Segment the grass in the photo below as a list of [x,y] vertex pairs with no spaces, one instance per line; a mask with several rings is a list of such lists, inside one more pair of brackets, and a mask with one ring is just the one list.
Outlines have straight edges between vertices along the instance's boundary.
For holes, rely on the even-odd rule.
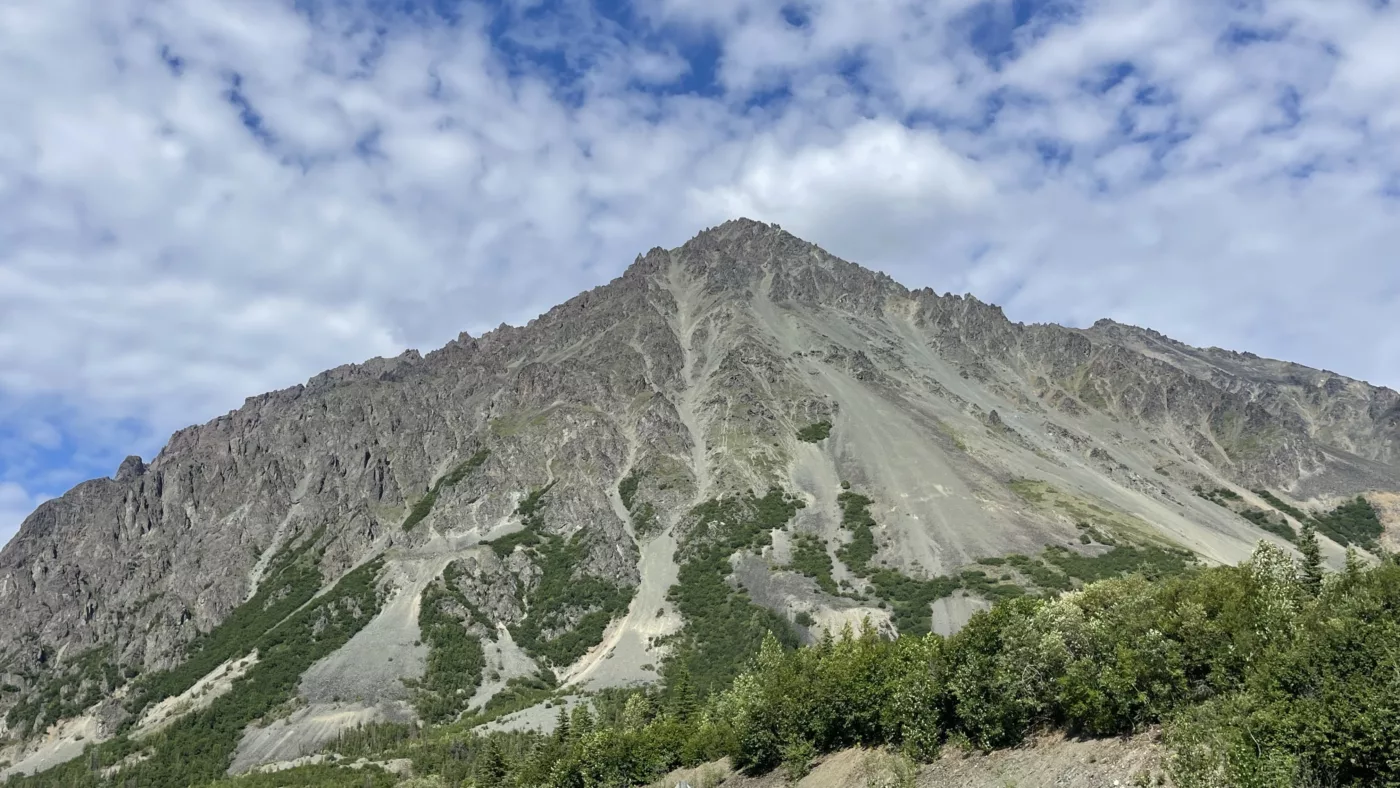
[[1012,491],[1029,503],[1038,504],[1044,502],[1045,496],[1048,486],[1044,482],[1023,478],[1011,479],[1008,485]]
[[829,436],[833,426],[831,422],[826,420],[822,420],[806,426],[800,429],[797,433],[798,440],[810,443],[817,443],[825,439]]
[[469,474],[483,464],[489,456],[489,450],[481,449],[466,460],[453,467],[450,471],[435,482],[424,496],[413,505],[402,526],[403,530],[407,531],[412,529],[430,514],[440,493],[462,481]]

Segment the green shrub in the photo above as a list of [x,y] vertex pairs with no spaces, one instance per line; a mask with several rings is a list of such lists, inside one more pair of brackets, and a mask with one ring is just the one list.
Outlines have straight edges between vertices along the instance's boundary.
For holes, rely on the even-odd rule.
[[[890,747],[919,760],[932,759],[947,740],[989,748],[1017,746],[1031,731],[1049,729],[1084,736],[1115,736],[1163,726],[1172,779],[1181,788],[1392,785],[1400,783],[1400,681],[1400,563],[1389,561],[1327,577],[1316,596],[1300,580],[1290,558],[1266,542],[1239,567],[1192,568],[1154,581],[1139,575],[1095,581],[1070,596],[1008,599],[975,616],[955,635],[882,639],[868,629],[793,650],[766,635],[755,655],[741,656],[742,670],[698,699],[683,663],[675,663],[665,694],[619,691],[598,696],[596,720],[582,704],[554,734],[471,732],[473,720],[420,732],[410,727],[376,726],[343,735],[336,748],[354,757],[411,757],[417,774],[438,775],[449,785],[636,786],[657,781],[670,770],[725,758],[752,774],[784,767],[795,777],[819,755],[850,747]],[[73,784],[96,784],[84,767]],[[960,580],[975,586],[987,579],[968,572]],[[1034,560],[1020,555],[1006,563],[1028,565]]]
[[789,522],[803,503],[775,488],[760,498],[752,495],[705,502],[692,510],[693,525],[680,550],[688,558],[679,569],[678,582],[667,592],[685,622],[661,671],[670,685],[682,671],[702,696],[728,682],[757,651],[766,633],[773,632],[786,647],[796,647],[798,640],[785,618],[753,603],[747,593],[730,585],[727,580],[732,570],[728,558],[739,550],[759,548],[771,543],[771,533]]
[[1364,497],[1358,497],[1316,517],[1317,529],[1338,544],[1345,545],[1355,544],[1370,549],[1375,549],[1376,541],[1383,532],[1383,527],[1373,507]]
[[410,530],[428,516],[434,507],[438,496],[442,491],[455,485],[484,463],[489,456],[489,450],[481,449],[437,480],[424,495],[412,507],[401,528],[406,531]]
[[819,588],[829,594],[838,596],[839,592],[832,575],[833,564],[825,543],[818,537],[807,534],[799,534],[794,537],[792,547],[792,562],[789,568],[804,575],[815,579]]
[[619,495],[625,509],[630,512],[633,506],[634,500],[642,477],[639,471],[633,469],[619,484]]
[[[466,598],[453,581],[450,563],[444,577],[426,588],[420,599],[418,621],[422,638],[429,650],[422,678],[411,683],[414,705],[422,719],[429,722],[443,722],[456,718],[466,707],[481,682],[485,661],[484,651],[479,637],[468,631],[468,623],[481,623],[486,618]],[[465,621],[450,612],[453,608],[466,612],[475,622]]]
[[172,669],[147,674],[136,682],[125,705],[134,715],[127,723],[134,723],[143,709],[166,698],[180,695],[222,663],[248,654],[256,641],[311,599],[321,589],[322,581],[319,565],[324,550],[317,545],[324,530],[318,530],[305,539],[284,547],[269,561],[256,594],[246,602],[233,610],[220,624],[191,642],[184,661]]
[[1274,508],[1292,517],[1300,522],[1308,519],[1308,514],[1286,503],[1270,492],[1262,489],[1254,490],[1255,494],[1262,498]]
[[797,432],[797,437],[800,441],[812,443],[817,443],[825,439],[829,436],[833,426],[830,421],[823,420],[804,427]]
[[873,500],[857,493],[846,491],[838,495],[837,501],[842,513],[841,527],[852,532],[852,540],[837,551],[838,556],[857,577],[868,577],[871,571],[869,563],[874,557],[877,551],[873,529],[876,522],[868,510]]

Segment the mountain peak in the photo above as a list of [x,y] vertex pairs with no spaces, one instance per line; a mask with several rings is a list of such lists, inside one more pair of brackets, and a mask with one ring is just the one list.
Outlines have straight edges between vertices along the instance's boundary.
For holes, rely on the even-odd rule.
[[[716,633],[671,591],[678,578],[699,576],[738,609],[735,630],[759,643],[770,621],[810,617],[804,637],[866,618],[885,630],[952,632],[997,589],[968,584],[958,596],[904,605],[899,587],[875,585],[871,575],[959,578],[994,556],[1075,550],[1088,562],[1108,544],[1173,544],[1219,562],[1244,558],[1265,532],[1195,489],[1273,490],[1306,508],[1400,483],[1400,396],[1316,379],[1320,373],[1188,349],[1106,320],[1089,330],[1010,324],[999,308],[973,298],[908,290],[888,276],[843,260],[773,224],[740,216],[704,230],[678,248],[649,250],[619,279],[569,299],[527,324],[459,338],[422,357],[416,350],[332,369],[289,391],[252,398],[240,410],[177,433],[150,465],[129,457],[112,480],[82,485],[41,507],[0,555],[0,633],[0,678],[25,677],[21,693],[0,693],[9,731],[31,737],[50,724],[33,701],[85,668],[74,656],[101,647],[115,665],[138,672],[192,664],[170,696],[191,691],[200,674],[239,662],[284,615],[324,599],[323,614],[356,616],[331,628],[346,638],[247,667],[251,681],[301,673],[276,699],[307,706],[274,730],[248,726],[247,706],[219,708],[222,745],[251,759],[289,760],[321,745],[347,711],[450,718],[531,676],[556,676],[569,691],[656,681],[666,642],[703,646]],[[490,656],[490,681],[468,666],[445,673],[424,668],[465,638]],[[115,701],[92,711],[110,737],[131,709]],[[258,632],[190,641],[228,620]],[[816,577],[792,569],[815,549]],[[335,588],[385,591],[340,600]],[[313,631],[319,618],[299,614],[288,621]],[[420,631],[416,604],[438,623]]]

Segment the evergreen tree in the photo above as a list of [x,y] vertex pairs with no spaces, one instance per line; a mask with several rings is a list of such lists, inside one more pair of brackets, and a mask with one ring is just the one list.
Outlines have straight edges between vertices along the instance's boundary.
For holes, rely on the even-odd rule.
[[1323,576],[1323,570],[1321,552],[1315,528],[1310,520],[1304,522],[1298,544],[1303,560],[1301,571],[1301,581],[1305,588],[1315,596],[1320,590]]
[[586,702],[581,702],[573,708],[570,728],[572,736],[577,739],[587,735],[593,730],[593,718]]
[[495,738],[487,738],[481,754],[475,766],[475,782],[483,788],[495,788],[502,785],[509,770],[509,767],[498,743]]
[[1346,551],[1345,566],[1345,572],[1349,580],[1356,580],[1361,574],[1363,567],[1363,563],[1359,552],[1352,546],[1348,546]]
[[560,705],[557,717],[556,726],[554,733],[554,739],[560,743],[565,743],[569,740],[570,734],[570,721],[568,711],[566,705]]
[[669,689],[669,709],[679,720],[687,720],[692,718],[698,710],[698,702],[693,682],[689,671],[683,662],[678,662],[672,678],[673,684]]

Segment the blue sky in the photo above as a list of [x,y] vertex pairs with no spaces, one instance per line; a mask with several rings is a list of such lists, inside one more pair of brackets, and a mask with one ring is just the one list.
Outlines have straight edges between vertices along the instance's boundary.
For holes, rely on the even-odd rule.
[[1086,325],[1103,316],[1152,327],[1191,343],[1250,350],[1396,386],[1400,369],[1400,8],[1372,0],[1004,0],[775,2],[771,0],[505,0],[496,3],[308,0],[10,0],[0,13],[0,345],[0,541],[41,501],[86,478],[111,474],[126,453],[154,456],[171,431],[238,407],[246,396],[297,383],[326,368],[523,320],[620,272],[641,250],[680,243],[700,229],[738,215],[765,219],[911,285],[969,293],[1004,305],[1012,319]]

